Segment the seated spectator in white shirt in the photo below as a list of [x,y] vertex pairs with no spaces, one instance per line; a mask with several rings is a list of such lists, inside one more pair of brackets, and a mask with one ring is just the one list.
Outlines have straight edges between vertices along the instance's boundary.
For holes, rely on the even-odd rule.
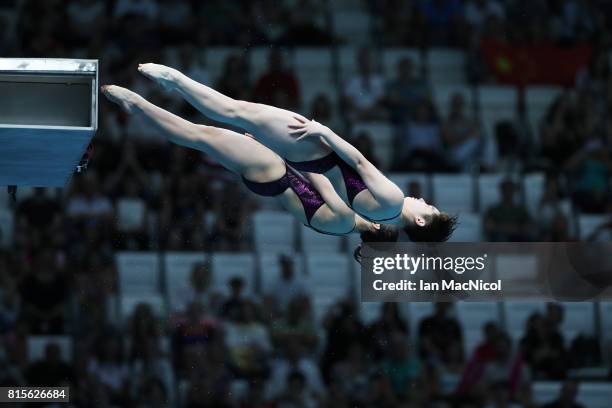
[[153,20],[157,18],[159,10],[156,0],[118,0],[115,6],[114,12],[114,16],[116,19],[120,19],[125,16],[132,15]]
[[385,85],[383,77],[374,71],[369,52],[366,48],[361,48],[357,55],[357,63],[358,73],[348,83],[344,92],[345,100],[348,110],[355,120],[377,120],[385,119],[387,115],[382,105],[385,89]]
[[285,311],[290,301],[295,298],[307,294],[306,288],[300,276],[296,276],[293,260],[289,257],[283,255],[279,257],[280,271],[280,276],[272,294],[276,300],[277,306],[281,311]]
[[172,304],[172,308],[174,312],[182,313],[186,312],[188,306],[193,302],[198,301],[208,309],[210,305],[211,295],[211,282],[212,276],[209,262],[200,262],[193,265],[190,276],[189,282],[185,282],[184,286],[178,288],[175,293],[171,293]]
[[478,125],[476,121],[466,115],[465,110],[465,100],[461,94],[454,94],[449,105],[451,106],[448,116],[443,123],[442,136],[447,150],[449,163],[458,169],[465,169],[465,166],[474,163],[477,159],[479,155],[481,143],[481,137]]

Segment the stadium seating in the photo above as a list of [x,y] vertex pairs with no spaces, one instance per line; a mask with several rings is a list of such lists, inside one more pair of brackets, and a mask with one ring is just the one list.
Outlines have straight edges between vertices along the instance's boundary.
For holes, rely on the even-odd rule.
[[283,211],[258,211],[253,217],[255,250],[259,252],[292,253],[295,246],[295,227],[296,223],[294,217],[288,213]]
[[65,361],[71,361],[72,355],[73,341],[71,337],[66,335],[53,335],[49,336],[41,335],[29,335],[27,338],[27,358],[28,362],[33,362],[44,358],[45,350],[48,343],[54,343],[58,345],[60,349],[61,359]]
[[168,296],[169,305],[174,305],[177,296],[179,296],[181,289],[190,285],[190,279],[193,268],[197,263],[201,263],[206,261],[206,255],[202,253],[180,252],[169,252],[164,254],[164,275],[165,289]]
[[241,277],[244,283],[244,293],[249,295],[255,293],[255,268],[256,264],[253,254],[249,253],[214,253],[211,258],[212,274],[212,287],[216,290],[227,295],[229,292],[228,284],[229,280],[235,277]]
[[465,72],[465,52],[457,49],[443,48],[431,48],[427,53],[428,78],[431,83],[437,85],[463,85],[467,83]]
[[144,224],[146,213],[146,207],[144,201],[140,199],[122,198],[117,201],[117,226],[120,231],[129,231],[140,228]]
[[[272,294],[276,287],[276,284],[279,280],[281,272],[279,261],[279,255],[276,253],[260,253],[258,257],[259,284],[260,292],[265,295]],[[294,277],[302,282],[307,286],[309,285],[307,277],[304,273],[304,268],[302,256],[298,254],[286,254],[290,256],[294,264]]]
[[300,231],[300,239],[301,249],[303,253],[335,253],[340,251],[343,240],[343,236],[325,235],[321,234],[304,225],[300,225],[299,229]]
[[322,297],[322,291],[328,291],[339,296],[343,296],[349,293],[350,287],[350,267],[348,258],[343,254],[323,254],[311,253],[305,260],[305,270],[309,280],[312,284],[313,294],[316,298]]
[[433,197],[435,205],[440,209],[451,214],[460,213],[471,213],[474,209],[474,182],[471,176],[466,174],[451,175],[441,174],[437,174],[432,177]]
[[159,254],[152,252],[119,252],[116,256],[119,280],[119,289],[121,294],[135,294],[142,295],[159,293],[161,288],[160,281],[160,263]]
[[335,35],[339,37],[341,41],[350,41],[351,43],[364,44],[369,42],[371,19],[369,14],[361,10],[344,10],[341,12],[332,12],[332,28]]
[[[612,383],[588,383],[580,383],[578,391],[577,402],[588,408],[608,408],[612,399]],[[562,384],[558,382],[535,382],[532,387],[533,392],[533,401],[537,404],[543,404],[551,402],[558,398]]]

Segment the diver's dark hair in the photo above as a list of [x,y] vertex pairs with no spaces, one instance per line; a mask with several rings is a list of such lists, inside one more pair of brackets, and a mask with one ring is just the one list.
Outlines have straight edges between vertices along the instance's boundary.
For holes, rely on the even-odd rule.
[[444,242],[448,240],[456,228],[458,217],[443,212],[439,214],[432,215],[425,226],[411,225],[406,226],[404,229],[410,240],[414,242]]
[[[376,230],[372,231],[367,231],[361,232],[360,236],[362,242],[396,242],[399,237],[399,230],[397,226],[391,225],[380,224],[380,228]],[[358,245],[354,252],[354,257],[357,262],[361,262],[361,245]]]

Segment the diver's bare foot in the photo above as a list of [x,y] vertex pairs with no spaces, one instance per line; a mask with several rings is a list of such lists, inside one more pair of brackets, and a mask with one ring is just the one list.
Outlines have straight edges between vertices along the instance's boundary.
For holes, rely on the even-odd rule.
[[159,84],[166,90],[171,91],[176,87],[176,81],[180,74],[177,70],[163,65],[152,63],[148,63],[144,64],[139,64],[138,71],[147,77],[155,81]]
[[133,113],[135,108],[135,104],[140,97],[139,95],[125,88],[114,85],[106,85],[101,87],[101,90],[106,97],[111,101],[117,104],[122,107],[125,111],[129,113]]

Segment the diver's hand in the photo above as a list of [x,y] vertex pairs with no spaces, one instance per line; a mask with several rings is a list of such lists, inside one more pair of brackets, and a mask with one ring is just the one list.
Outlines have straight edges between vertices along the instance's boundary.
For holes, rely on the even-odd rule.
[[290,135],[295,137],[298,141],[308,137],[319,137],[325,134],[326,127],[315,120],[308,121],[296,116],[294,116],[296,123],[288,126]]

